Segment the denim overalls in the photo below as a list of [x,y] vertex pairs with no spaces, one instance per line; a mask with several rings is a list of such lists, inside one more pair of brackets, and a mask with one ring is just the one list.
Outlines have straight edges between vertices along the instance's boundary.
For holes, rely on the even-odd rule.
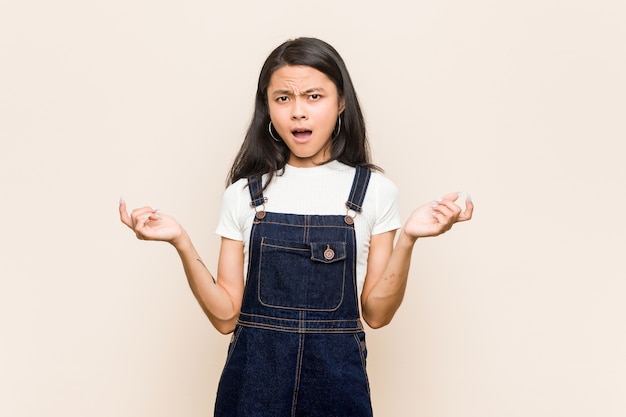
[[[215,410],[215,417],[367,417],[372,415],[367,375],[365,337],[359,315],[356,281],[356,245],[353,215],[302,215],[265,212],[261,178],[257,176],[247,179],[253,207],[256,213],[251,233],[247,279],[240,316],[229,347],[227,361],[220,381]],[[369,169],[358,167],[346,205],[349,213],[360,212],[370,176]]]

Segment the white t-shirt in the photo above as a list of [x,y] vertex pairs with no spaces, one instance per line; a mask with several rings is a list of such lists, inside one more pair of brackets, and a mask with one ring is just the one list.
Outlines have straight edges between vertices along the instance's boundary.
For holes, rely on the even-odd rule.
[[[299,168],[287,165],[282,175],[275,175],[263,194],[267,199],[265,206],[266,212],[312,215],[344,215],[348,212],[345,203],[348,198],[356,169],[335,160],[323,165],[309,168]],[[379,172],[372,172],[362,208],[362,212],[356,215],[354,224],[357,246],[357,284],[360,295],[366,275],[370,236],[401,228],[398,205],[398,194],[396,186]],[[250,196],[246,179],[241,179],[224,190],[220,219],[215,233],[230,239],[243,241],[245,256],[244,261],[247,266],[250,234],[256,209],[250,207]]]

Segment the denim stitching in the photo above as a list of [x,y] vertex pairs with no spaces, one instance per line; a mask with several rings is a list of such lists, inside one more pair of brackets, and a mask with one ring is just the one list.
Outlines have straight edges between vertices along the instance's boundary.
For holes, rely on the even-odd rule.
[[365,353],[366,349],[365,345],[365,341],[361,342],[360,338],[358,333],[356,333],[353,335],[356,341],[360,355],[361,359],[362,369],[363,371],[366,384],[368,393],[370,393],[369,379],[367,374],[366,367],[366,360]]
[[242,331],[242,327],[239,327],[233,335],[233,339],[229,345],[228,355],[227,356],[225,366],[226,367],[231,359],[238,341],[240,335]]
[[293,395],[292,400],[292,417],[295,417],[297,408],[297,400],[299,391],[301,370],[302,368],[302,360],[304,348],[304,335],[301,334],[299,338],[298,358],[296,368],[295,383]]
[[361,174],[361,171],[358,166],[356,168],[355,177],[353,181],[353,185],[350,192],[348,201],[346,203],[347,207],[353,209],[354,209],[353,204],[354,194],[357,190]]
[[[355,322],[359,322],[361,318],[357,318],[351,319],[332,319],[326,320],[320,319],[302,320],[303,322],[310,323],[316,322],[323,323],[340,323],[349,322],[347,323]],[[241,313],[240,317],[241,316],[257,317],[263,319],[270,319],[278,321],[301,321],[297,318],[285,318],[263,315],[264,314]]]
[[363,181],[362,187],[360,187],[361,193],[358,200],[359,202],[359,212],[362,208],[364,197],[369,182],[369,178],[371,174],[370,170],[366,170],[365,175],[365,177]]
[[250,192],[251,201],[250,205],[254,208],[262,204],[265,200],[262,191],[262,176],[254,176],[248,177],[249,194]]
[[[356,169],[355,178],[352,189],[351,189],[348,201],[346,201],[346,208],[354,210],[357,212],[362,212],[362,205],[367,188],[369,183],[369,179],[371,175],[371,171],[369,169],[357,166]],[[355,199],[355,197],[360,190],[359,197]],[[363,174],[365,176],[361,179]]]
[[[346,271],[348,262],[344,261],[342,270],[340,295],[336,305],[330,308],[321,308],[283,305],[271,304],[263,300],[261,296],[261,283],[265,281],[262,274],[263,256],[264,251],[261,249],[266,246],[275,247],[281,247],[265,244],[265,237],[262,236],[259,247],[260,249],[259,254],[258,267],[257,290],[257,299],[261,305],[271,308],[290,310],[319,311],[318,312],[326,311],[330,312],[338,310],[341,306],[345,297]],[[296,248],[285,248],[291,250],[300,250]]]

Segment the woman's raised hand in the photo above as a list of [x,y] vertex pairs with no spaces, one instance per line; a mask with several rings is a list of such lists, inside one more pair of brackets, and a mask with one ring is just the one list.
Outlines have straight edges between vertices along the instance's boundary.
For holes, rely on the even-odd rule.
[[416,239],[422,237],[437,236],[451,229],[455,223],[471,220],[474,205],[468,195],[465,204],[465,211],[454,202],[459,198],[460,193],[450,193],[441,198],[441,199],[417,208],[411,215],[404,226],[403,231],[409,238]]
[[165,214],[161,213],[157,209],[149,207],[143,207],[135,209],[129,215],[127,211],[125,200],[120,200],[119,207],[120,218],[123,223],[135,232],[138,239],[145,240],[149,240],[164,241],[172,243],[184,233],[182,226],[173,218]]

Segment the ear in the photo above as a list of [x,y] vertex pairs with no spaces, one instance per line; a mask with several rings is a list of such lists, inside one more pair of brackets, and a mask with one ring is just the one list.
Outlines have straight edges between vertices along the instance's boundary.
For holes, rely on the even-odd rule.
[[342,95],[340,98],[339,96],[339,102],[338,113],[341,114],[342,114],[345,109],[345,99]]

